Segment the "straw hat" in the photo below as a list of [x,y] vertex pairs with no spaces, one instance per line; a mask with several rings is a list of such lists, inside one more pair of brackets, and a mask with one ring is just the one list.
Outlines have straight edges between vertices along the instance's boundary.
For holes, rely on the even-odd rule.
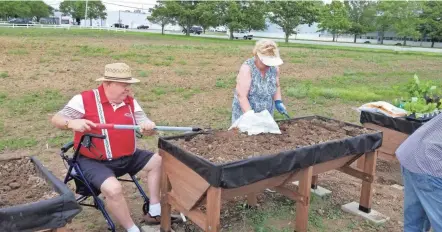
[[127,64],[123,63],[113,63],[111,64],[106,64],[105,69],[104,76],[100,78],[96,79],[96,81],[109,81],[127,83],[135,83],[140,82],[140,80],[132,77],[131,70],[131,69]]

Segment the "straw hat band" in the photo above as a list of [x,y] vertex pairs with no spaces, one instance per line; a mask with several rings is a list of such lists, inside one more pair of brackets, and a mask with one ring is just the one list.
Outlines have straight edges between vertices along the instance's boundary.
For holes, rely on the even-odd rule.
[[131,77],[131,69],[129,68],[121,67],[115,68],[117,67],[105,67],[105,72],[104,76],[111,77]]
[[130,80],[133,78],[129,76],[130,77],[122,77],[108,76],[104,76],[105,79],[110,80]]

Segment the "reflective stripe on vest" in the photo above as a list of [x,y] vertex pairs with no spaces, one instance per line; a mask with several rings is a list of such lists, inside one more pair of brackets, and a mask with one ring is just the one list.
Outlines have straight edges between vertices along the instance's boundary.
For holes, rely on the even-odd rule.
[[[105,119],[104,112],[101,102],[99,93],[98,89],[93,89],[93,92],[95,96],[95,100],[99,117],[100,123],[104,124],[106,123]],[[109,137],[107,129],[102,129],[102,134],[106,136],[106,137],[104,140],[104,146],[107,159],[110,160],[112,159],[112,154]]]
[[[131,116],[132,115],[131,119],[132,117],[132,121],[133,125],[136,125],[136,122],[134,113],[133,113],[131,108],[130,105],[128,105]],[[135,153],[137,145],[136,134],[136,130],[133,130],[134,134],[133,132],[134,138],[134,152],[132,153]]]

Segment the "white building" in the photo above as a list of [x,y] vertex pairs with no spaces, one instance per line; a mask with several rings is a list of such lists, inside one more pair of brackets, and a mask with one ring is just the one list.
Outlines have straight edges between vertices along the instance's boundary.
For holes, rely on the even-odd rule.
[[104,20],[102,25],[100,26],[107,26],[107,27],[111,26],[116,23],[121,23],[130,27],[128,28],[137,28],[137,26],[143,25],[147,25],[151,28],[152,24],[147,19],[148,16],[150,16],[150,13],[140,12],[141,11],[136,12],[126,11],[108,11],[106,20]]

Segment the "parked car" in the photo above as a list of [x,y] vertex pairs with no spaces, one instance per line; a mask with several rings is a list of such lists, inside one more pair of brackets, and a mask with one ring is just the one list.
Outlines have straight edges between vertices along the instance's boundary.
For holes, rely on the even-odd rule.
[[138,29],[149,29],[149,26],[147,25],[141,25],[136,28]]
[[128,29],[129,25],[125,25],[121,23],[116,23],[112,25],[114,26],[112,27],[119,28],[123,28]]
[[27,26],[25,25],[33,26],[35,23],[28,19],[16,18],[14,19],[12,19],[8,21],[8,23],[17,25],[18,26]]
[[[251,40],[253,38],[253,34],[252,34],[247,31],[243,30],[238,30],[240,31],[234,31],[233,34],[233,38],[238,39],[242,38],[243,39],[248,40],[246,39]],[[227,32],[228,36],[230,36],[230,32]]]
[[[189,32],[194,34],[198,34],[198,35],[202,33],[203,32],[203,28],[199,26],[194,26],[190,28]],[[183,29],[182,31],[185,35],[186,33],[186,29]]]
[[226,27],[222,26],[219,26],[215,28],[215,32],[226,32],[227,31]]

